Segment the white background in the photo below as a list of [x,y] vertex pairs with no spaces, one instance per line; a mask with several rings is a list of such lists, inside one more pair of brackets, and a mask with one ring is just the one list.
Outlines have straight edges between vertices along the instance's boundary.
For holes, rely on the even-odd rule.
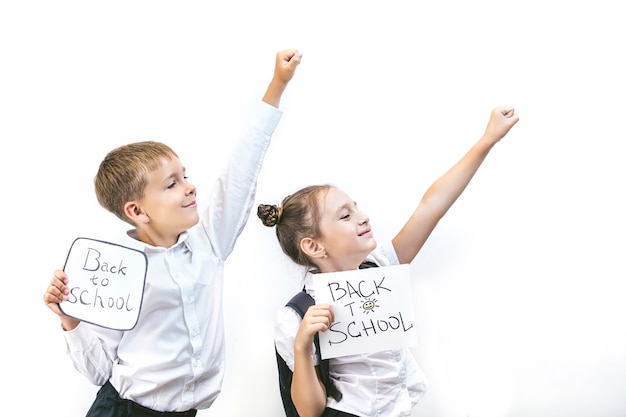
[[[83,416],[98,390],[76,372],[67,358],[58,320],[43,304],[42,294],[54,269],[60,267],[75,236],[104,237],[124,231],[126,226],[97,205],[92,183],[99,161],[113,146],[146,139],[165,141],[177,150],[201,196],[210,189],[236,131],[253,102],[260,99],[271,76],[276,50],[296,46],[305,56],[280,106],[285,112],[259,178],[257,203],[279,203],[285,195],[306,184],[332,182],[348,192],[370,216],[378,241],[390,239],[414,210],[426,188],[481,136],[493,106],[515,105],[521,120],[494,150],[462,196],[447,214],[411,266],[419,343],[414,352],[430,381],[430,389],[412,415],[435,417],[588,417],[614,417],[626,414],[625,236],[624,203],[625,30],[620,2],[544,1],[508,2],[486,0],[435,2],[391,1],[105,1],[4,1],[0,6],[0,135],[2,142],[3,319],[3,410],[19,409],[32,416]],[[253,215],[226,267],[227,372],[221,397],[199,416],[282,416],[271,333],[276,310],[300,287],[299,276],[278,247],[273,230],[267,228]]]

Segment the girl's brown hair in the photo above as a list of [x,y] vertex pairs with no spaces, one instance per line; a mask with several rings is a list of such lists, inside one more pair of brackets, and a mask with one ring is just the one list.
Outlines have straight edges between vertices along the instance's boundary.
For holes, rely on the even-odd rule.
[[276,236],[284,253],[297,264],[307,267],[315,267],[311,259],[302,252],[300,242],[305,238],[315,239],[321,237],[318,225],[320,214],[320,196],[328,192],[331,186],[326,184],[320,185],[307,186],[288,196],[283,200],[280,206],[262,204],[258,206],[257,215],[267,227],[276,227]]

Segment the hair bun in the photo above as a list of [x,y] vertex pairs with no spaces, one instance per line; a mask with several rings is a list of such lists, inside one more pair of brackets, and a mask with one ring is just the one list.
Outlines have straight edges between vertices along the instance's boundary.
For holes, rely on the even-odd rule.
[[257,215],[261,220],[264,225],[268,227],[272,227],[276,225],[279,221],[281,212],[280,208],[275,205],[270,205],[260,204],[257,211]]

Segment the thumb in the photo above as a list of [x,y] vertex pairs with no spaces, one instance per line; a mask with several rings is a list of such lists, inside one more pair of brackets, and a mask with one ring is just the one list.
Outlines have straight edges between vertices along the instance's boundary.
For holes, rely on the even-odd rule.
[[288,54],[285,57],[286,65],[290,66],[291,67],[295,67],[300,64],[302,56],[302,53],[294,49],[295,50],[290,50]]
[[514,115],[515,111],[516,110],[512,107],[504,107],[500,108],[500,114],[508,118]]

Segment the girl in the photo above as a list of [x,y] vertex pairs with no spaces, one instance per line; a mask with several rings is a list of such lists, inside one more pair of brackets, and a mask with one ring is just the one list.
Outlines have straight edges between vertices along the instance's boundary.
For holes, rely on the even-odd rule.
[[[493,110],[484,134],[466,154],[447,172],[429,187],[414,213],[396,236],[389,243],[377,245],[370,227],[368,216],[359,210],[356,204],[345,192],[330,185],[308,186],[285,198],[280,206],[259,205],[258,216],[268,228],[276,225],[276,232],[281,248],[294,262],[307,268],[305,291],[314,297],[313,274],[358,269],[366,260],[380,266],[411,263],[439,221],[462,193],[492,148],[520,120],[513,107],[498,107]],[[285,307],[279,312],[275,329],[275,341],[277,351],[293,372],[291,396],[300,417],[359,416],[408,416],[425,392],[427,383],[409,349],[394,350],[332,358],[329,363],[330,379],[341,395],[328,395],[325,386],[319,377],[318,362],[314,342],[315,333],[326,331],[334,321],[332,307],[327,304],[318,304],[310,307],[302,319],[292,309]]]

